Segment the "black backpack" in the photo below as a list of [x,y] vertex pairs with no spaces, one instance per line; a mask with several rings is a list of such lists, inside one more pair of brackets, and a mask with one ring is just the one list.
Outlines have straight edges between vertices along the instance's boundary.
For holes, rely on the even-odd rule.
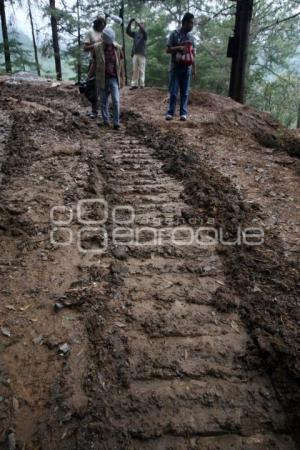
[[97,101],[96,82],[96,77],[92,77],[92,78],[86,80],[79,83],[79,89],[80,93],[85,95],[85,96],[92,104],[96,102]]

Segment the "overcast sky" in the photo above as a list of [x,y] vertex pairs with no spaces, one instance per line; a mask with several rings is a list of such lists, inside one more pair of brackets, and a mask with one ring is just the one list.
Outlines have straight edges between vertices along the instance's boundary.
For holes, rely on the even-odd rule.
[[[9,21],[15,25],[19,30],[23,32],[29,36],[31,36],[31,30],[29,21],[26,10],[25,10],[16,4],[14,6],[10,6],[7,2],[7,7],[8,17]],[[47,23],[43,18],[40,9],[33,5],[32,6],[32,11],[36,28],[40,28]],[[65,3],[71,6],[74,2],[74,0],[66,0]]]
[[27,34],[30,34],[30,27],[29,22],[27,16],[25,12],[22,8],[16,6],[12,7],[8,6],[7,9],[7,14],[9,23],[13,23],[17,25],[18,28]]

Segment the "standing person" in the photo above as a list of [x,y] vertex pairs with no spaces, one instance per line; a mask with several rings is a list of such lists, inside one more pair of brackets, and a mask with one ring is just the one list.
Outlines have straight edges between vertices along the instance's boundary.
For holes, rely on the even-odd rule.
[[[146,58],[146,46],[148,38],[147,32],[145,28],[145,23],[142,21],[138,23],[133,17],[128,24],[126,31],[127,33],[133,40],[132,56],[133,60],[133,72],[132,76],[131,89],[144,88],[145,86],[145,80]],[[132,24],[135,22],[139,29],[138,31],[132,31]]]
[[[93,53],[95,45],[102,42],[102,33],[106,26],[106,17],[99,16],[94,20],[93,24],[93,28],[87,33],[84,44],[84,51],[90,53],[90,60],[89,69],[90,69],[92,62]],[[95,99],[92,103],[92,112],[87,114],[92,118],[96,119],[98,115],[98,100],[97,93],[95,93]]]
[[180,121],[187,121],[188,111],[188,105],[191,75],[196,76],[195,53],[195,42],[194,37],[191,32],[194,26],[194,15],[190,13],[186,13],[183,18],[181,28],[172,32],[169,37],[167,45],[167,53],[171,55],[170,78],[170,94],[169,107],[166,116],[166,120],[170,121],[174,118],[176,107],[178,92],[180,89]]
[[92,29],[88,31],[84,43],[84,50],[85,52],[89,52],[92,58],[93,51],[95,44],[102,42],[102,33],[106,26],[106,17],[100,16],[99,16],[94,20]]
[[123,51],[121,46],[115,42],[115,32],[109,28],[105,28],[102,34],[103,38],[103,41],[94,47],[93,60],[89,73],[89,77],[96,75],[96,87],[100,92],[101,111],[104,125],[109,126],[110,117],[108,108],[109,98],[111,94],[113,107],[113,125],[115,130],[120,129],[120,89],[124,84],[124,76]]

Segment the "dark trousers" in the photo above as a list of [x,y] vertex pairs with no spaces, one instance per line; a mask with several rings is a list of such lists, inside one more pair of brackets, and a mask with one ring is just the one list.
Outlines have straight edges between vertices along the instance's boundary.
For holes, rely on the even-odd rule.
[[191,76],[191,66],[180,66],[173,68],[170,72],[170,82],[169,87],[170,93],[169,108],[167,114],[173,116],[175,115],[178,93],[180,90],[180,116],[186,116],[188,113],[188,103],[190,86]]

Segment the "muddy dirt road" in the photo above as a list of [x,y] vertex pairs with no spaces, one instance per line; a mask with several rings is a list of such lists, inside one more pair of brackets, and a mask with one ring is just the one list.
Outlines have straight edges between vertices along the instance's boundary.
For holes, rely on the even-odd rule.
[[[84,115],[86,110],[72,85],[10,84],[2,81],[1,88],[0,158],[3,176],[0,195],[1,281],[0,448],[63,450],[85,449],[130,450],[236,450],[299,449],[297,426],[299,418],[299,227],[300,221],[298,139],[267,116],[209,94],[193,94],[191,122],[164,124],[158,115],[163,113],[167,95],[162,91],[148,90],[132,94],[125,90],[123,124],[120,132],[98,126]],[[238,229],[255,228],[264,231],[263,245],[253,246],[242,240],[234,245],[224,244],[237,239]]]

